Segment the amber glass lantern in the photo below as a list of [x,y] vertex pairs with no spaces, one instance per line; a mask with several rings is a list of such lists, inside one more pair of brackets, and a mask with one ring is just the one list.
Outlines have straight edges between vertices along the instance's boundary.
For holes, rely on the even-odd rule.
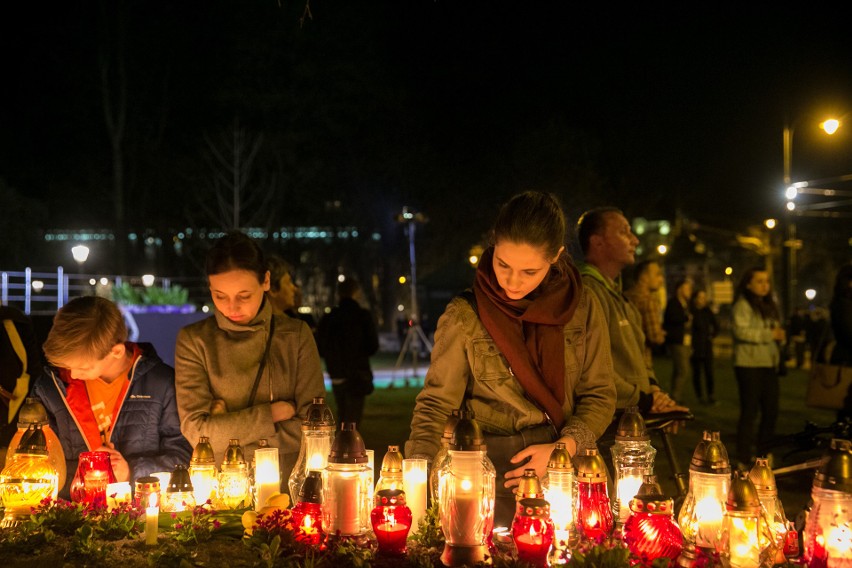
[[452,433],[458,421],[460,409],[454,409],[445,421],[444,429],[441,440],[441,446],[432,461],[429,477],[429,496],[433,504],[439,501],[438,493],[439,485],[437,472],[441,469],[448,456],[448,447],[452,437]]
[[312,404],[309,406],[305,419],[302,423],[302,439],[298,457],[288,480],[288,485],[291,497],[299,496],[301,488],[310,471],[323,471],[327,465],[332,443],[335,433],[335,423],[333,415],[325,401],[325,397],[314,397]]
[[307,476],[302,485],[295,505],[292,510],[293,520],[304,539],[313,546],[318,546],[322,542],[323,536],[322,511],[322,476],[320,471],[309,471]]
[[165,512],[178,512],[195,509],[196,504],[191,477],[185,465],[180,464],[172,471],[166,491],[162,498],[162,503],[159,508]]
[[189,474],[192,481],[195,503],[202,504],[217,497],[217,474],[213,449],[208,437],[200,435],[198,444],[195,447],[190,461]]
[[852,568],[852,442],[841,439],[833,439],[826,458],[816,473],[811,493],[812,505],[805,524],[803,548],[805,561],[810,568]]
[[678,522],[684,537],[685,551],[698,557],[704,554],[714,554],[721,551],[722,526],[731,477],[731,470],[727,452],[721,441],[719,432],[704,431],[703,438],[696,447],[690,463],[689,488],[678,517]]
[[376,484],[375,493],[385,489],[396,490],[403,490],[403,456],[399,449],[399,445],[390,445],[382,461],[379,479]]
[[567,563],[569,559],[568,543],[574,520],[574,469],[569,452],[563,442],[557,442],[549,458],[545,478],[541,481],[545,499],[550,505],[550,514],[554,527],[554,541],[550,560],[551,564],[560,564]]
[[613,502],[613,508],[617,523],[620,527],[626,521],[631,512],[630,503],[642,484],[645,476],[653,474],[653,469],[656,451],[652,446],[642,418],[637,407],[633,406],[626,409],[619,421],[614,444],[611,449],[614,471],[615,498]]
[[22,438],[31,426],[39,425],[44,433],[49,459],[59,475],[58,485],[60,489],[65,485],[67,473],[64,452],[58,437],[50,425],[46,410],[38,399],[31,397],[27,397],[19,412],[17,430],[10,441],[4,463],[8,464],[14,458],[16,450]]
[[369,527],[369,514],[371,509],[372,487],[372,476],[368,466],[368,459],[363,440],[356,428],[356,423],[344,423],[334,438],[328,459],[328,463],[323,473],[323,524],[330,538],[358,539],[364,536]]
[[783,506],[779,498],[775,478],[767,458],[757,458],[754,465],[749,472],[749,478],[754,485],[760,502],[765,524],[768,528],[770,541],[765,543],[761,543],[761,564],[782,564],[786,562],[785,545],[787,541],[788,525]]
[[539,498],[523,498],[518,501],[518,506],[513,520],[511,529],[519,560],[540,567],[548,566],[548,556],[554,537],[554,525],[550,518],[550,507],[546,500]]
[[106,507],[106,495],[107,485],[117,481],[111,465],[110,454],[105,451],[81,452],[78,459],[78,467],[70,488],[70,494],[72,501],[86,504],[95,508],[101,508]]
[[249,483],[248,466],[238,439],[230,439],[218,476],[218,501],[220,505],[228,509],[251,507],[251,492]]
[[371,524],[378,543],[379,553],[388,556],[400,556],[406,553],[406,541],[411,528],[413,518],[411,510],[407,506],[405,500],[405,493],[400,489],[381,489],[376,491],[374,499],[374,506],[370,515]]
[[674,559],[680,555],[683,545],[683,536],[673,517],[674,512],[673,500],[664,496],[655,475],[646,475],[637,493],[630,503],[630,513],[624,525],[622,535],[630,551],[641,560],[644,565],[649,565],[658,558]]
[[448,457],[438,472],[439,480],[439,498],[440,520],[445,539],[445,546],[440,560],[446,566],[457,566],[472,565],[485,560],[488,554],[488,541],[493,526],[494,514],[496,471],[486,453],[486,444],[473,412],[461,410],[448,449]]
[[603,459],[595,448],[586,448],[578,453],[575,457],[577,494],[576,505],[575,525],[580,533],[590,540],[599,542],[610,534],[613,528],[613,517],[607,490],[607,468]]
[[57,499],[58,490],[58,473],[50,460],[45,437],[40,426],[36,425],[19,443],[13,460],[6,464],[0,475],[0,500],[4,508],[4,516],[0,524],[1,528],[10,528],[29,518],[32,508],[38,505],[45,498]]

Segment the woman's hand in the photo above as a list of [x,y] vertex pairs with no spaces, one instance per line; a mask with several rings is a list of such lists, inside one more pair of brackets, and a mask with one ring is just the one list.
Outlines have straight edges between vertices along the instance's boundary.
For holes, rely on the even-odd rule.
[[271,402],[271,409],[273,422],[277,422],[289,420],[294,416],[296,412],[294,404],[284,401]]
[[[510,488],[515,487],[519,484],[519,480],[523,475],[525,469],[535,469],[537,477],[541,480],[546,473],[546,469],[550,456],[555,448],[555,441],[554,443],[533,445],[527,447],[516,454],[511,458],[511,463],[522,463],[521,467],[508,471],[505,476],[506,480],[503,487]],[[559,441],[565,443],[567,451],[572,456],[576,454],[576,441],[570,437],[563,437]],[[530,460],[524,463],[527,458]]]
[[129,465],[123,457],[121,453],[116,450],[113,443],[98,448],[98,451],[104,451],[110,453],[110,462],[117,482],[123,482],[130,481],[129,469]]

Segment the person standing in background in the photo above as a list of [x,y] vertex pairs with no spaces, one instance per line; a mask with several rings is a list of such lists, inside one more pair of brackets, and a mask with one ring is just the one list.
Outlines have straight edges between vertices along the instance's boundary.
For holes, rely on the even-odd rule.
[[270,287],[266,294],[269,299],[275,314],[284,314],[296,319],[300,319],[308,325],[312,332],[316,332],[316,322],[312,314],[304,314],[298,311],[303,299],[301,287],[296,283],[293,266],[278,255],[272,254],[266,256],[267,266],[270,273]]
[[[779,310],[772,295],[768,272],[762,267],[753,267],[744,273],[736,289],[732,311],[733,361],[740,399],[740,413],[737,429],[736,456],[741,466],[749,468],[757,452],[773,438],[778,415],[780,391],[778,369],[780,357],[778,344],[784,342],[786,333],[779,320]],[[759,424],[755,436],[755,424],[759,414]]]
[[692,349],[691,334],[692,318],[689,308],[689,303],[692,293],[692,281],[684,277],[676,283],[674,293],[667,302],[663,319],[663,327],[666,333],[665,341],[672,360],[671,393],[674,401],[683,401],[683,388],[688,376]]
[[[852,366],[852,262],[844,265],[838,270],[835,280],[833,295],[829,305],[830,320],[831,326],[836,343],[828,362],[832,364]],[[837,420],[852,420],[852,386],[845,395],[843,408],[838,412]]]
[[330,377],[340,424],[353,423],[359,426],[362,420],[366,397],[374,391],[373,376],[369,358],[378,351],[379,345],[378,333],[371,314],[359,304],[363,292],[356,279],[350,276],[338,284],[339,304],[319,320],[317,332],[317,342],[320,355],[325,361],[327,370]]
[[653,350],[665,344],[665,332],[661,323],[663,311],[658,293],[663,284],[664,279],[662,270],[658,262],[654,260],[643,260],[636,264],[633,271],[634,285],[623,294],[636,306],[640,313],[642,321],[642,328],[645,335],[645,353],[646,363],[650,368],[653,364]]
[[[700,404],[714,406],[718,404],[715,397],[713,340],[720,330],[717,318],[708,304],[707,293],[703,290],[696,290],[692,295],[690,303],[690,310],[692,317],[692,353],[690,359],[692,370],[693,387]],[[702,386],[702,372],[705,377]]]

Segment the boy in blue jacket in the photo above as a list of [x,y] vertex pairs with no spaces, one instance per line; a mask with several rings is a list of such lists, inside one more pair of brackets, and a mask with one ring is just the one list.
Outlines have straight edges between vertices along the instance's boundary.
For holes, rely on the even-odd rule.
[[189,464],[192,448],[181,432],[175,398],[174,369],[159,358],[151,344],[129,342],[124,318],[116,305],[103,297],[87,296],[75,298],[57,312],[43,349],[48,366],[35,382],[33,393],[46,408],[51,426],[59,438],[67,461],[68,480],[58,496],[68,499],[70,483],[77,468],[79,453],[89,451],[108,451],[116,480],[132,482],[156,471],[172,471],[177,464]]

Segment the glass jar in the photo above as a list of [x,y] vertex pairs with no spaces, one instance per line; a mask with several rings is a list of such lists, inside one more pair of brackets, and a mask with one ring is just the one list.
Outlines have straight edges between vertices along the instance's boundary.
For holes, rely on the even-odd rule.
[[110,454],[105,451],[92,451],[79,454],[77,470],[70,487],[70,493],[72,501],[86,504],[94,508],[106,507],[106,495],[107,485],[117,481],[111,465]]

